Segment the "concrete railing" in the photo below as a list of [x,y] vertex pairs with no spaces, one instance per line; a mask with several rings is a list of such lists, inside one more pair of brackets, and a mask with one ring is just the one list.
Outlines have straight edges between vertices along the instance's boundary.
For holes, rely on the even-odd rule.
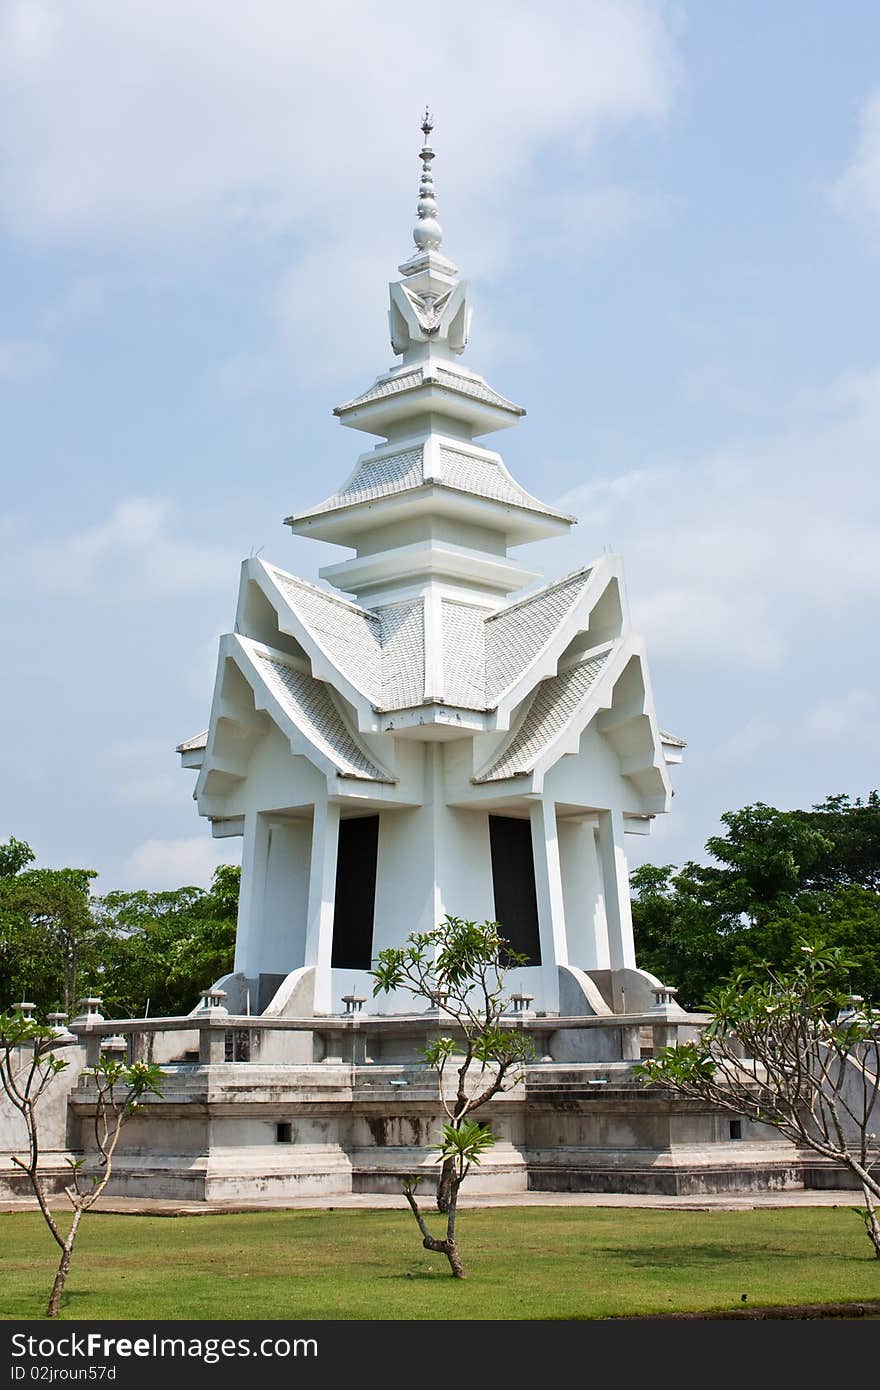
[[[206,1008],[186,1017],[105,1020],[96,1014],[74,1020],[68,1027],[86,1049],[86,1066],[93,1066],[109,1045],[118,1055],[124,1042],[130,1059],[140,1054],[141,1040],[157,1035],[190,1034],[182,1042],[198,1040],[197,1059],[193,1047],[191,1060],[201,1066],[235,1062],[285,1063],[292,1034],[311,1035],[316,1042],[314,1061],[369,1065],[376,1059],[402,1061],[407,1053],[415,1055],[428,1039],[440,1036],[463,1036],[455,1021],[440,1008],[421,1013],[389,1016],[366,1014],[356,1007],[344,1014],[291,1019],[233,1015],[212,1000]],[[667,1002],[643,1013],[596,1016],[534,1015],[521,1006],[503,1019],[505,1027],[532,1037],[538,1062],[573,1061],[565,1041],[586,1030],[615,1035],[601,1040],[604,1044],[596,1056],[631,1061],[695,1036],[708,1021],[708,1015],[673,1012]]]

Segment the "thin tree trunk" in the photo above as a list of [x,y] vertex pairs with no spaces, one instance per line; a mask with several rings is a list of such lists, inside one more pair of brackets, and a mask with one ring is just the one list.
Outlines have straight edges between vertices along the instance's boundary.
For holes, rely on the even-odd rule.
[[466,1278],[465,1272],[454,1237],[456,1205],[457,1201],[457,1188],[454,1183],[447,1225],[447,1239],[441,1239],[432,1235],[419,1208],[412,1189],[405,1188],[404,1193],[420,1229],[423,1247],[433,1252],[445,1254],[449,1262],[453,1276],[457,1278]]
[[77,1207],[74,1212],[71,1227],[63,1246],[61,1258],[54,1282],[47,1309],[47,1317],[55,1319],[58,1315],[61,1297],[72,1259],[73,1247],[79,1225],[83,1212],[83,1208]]
[[457,1211],[457,1200],[460,1182],[453,1178],[448,1212],[447,1227],[446,1252],[454,1277],[462,1279],[467,1276],[459,1254],[455,1236],[455,1226]]
[[452,1188],[455,1168],[454,1159],[445,1159],[442,1165],[438,1182],[436,1196],[436,1206],[439,1213],[448,1215],[452,1193]]
[[876,1258],[880,1259],[880,1227],[874,1202],[874,1197],[869,1187],[863,1183],[862,1188],[865,1202],[866,1216],[866,1226],[870,1238],[873,1244]]

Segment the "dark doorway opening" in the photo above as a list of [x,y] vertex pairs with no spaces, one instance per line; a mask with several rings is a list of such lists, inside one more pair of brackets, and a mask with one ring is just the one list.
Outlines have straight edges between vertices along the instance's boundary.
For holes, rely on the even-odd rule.
[[531,824],[529,820],[489,815],[491,857],[496,918],[513,950],[527,957],[529,965],[540,965],[541,960]]
[[331,963],[334,968],[369,969],[371,964],[376,882],[379,820],[377,816],[340,820],[336,879],[332,955]]

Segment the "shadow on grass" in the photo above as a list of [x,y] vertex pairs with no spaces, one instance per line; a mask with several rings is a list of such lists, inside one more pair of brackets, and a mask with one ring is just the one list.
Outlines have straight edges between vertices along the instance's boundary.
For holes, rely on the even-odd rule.
[[720,1264],[753,1263],[757,1255],[779,1259],[803,1259],[802,1252],[789,1252],[766,1246],[759,1251],[752,1249],[736,1249],[715,1244],[690,1244],[682,1243],[673,1245],[649,1245],[636,1248],[598,1247],[595,1254],[611,1261],[624,1262],[633,1267],[681,1267],[691,1264]]

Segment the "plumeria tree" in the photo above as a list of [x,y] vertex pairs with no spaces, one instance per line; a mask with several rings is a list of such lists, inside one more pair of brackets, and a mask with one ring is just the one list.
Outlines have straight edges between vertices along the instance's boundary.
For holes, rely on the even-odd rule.
[[46,1224],[61,1253],[47,1308],[47,1317],[57,1317],[82,1217],[97,1203],[111,1177],[113,1161],[125,1121],[137,1110],[147,1093],[161,1095],[159,1066],[143,1062],[130,1064],[105,1056],[88,1072],[96,1088],[94,1136],[98,1159],[97,1171],[88,1173],[84,1159],[68,1159],[71,1177],[64,1190],[73,1212],[66,1234],[51,1208],[40,1168],[39,1105],[56,1076],[70,1065],[52,1049],[57,1043],[54,1031],[16,1010],[0,1014],[0,1081],[6,1096],[25,1124],[27,1156],[14,1155],[11,1162],[26,1174]]
[[863,1194],[865,1225],[876,1255],[880,1259],[880,1184],[878,1132],[880,1128],[880,1012],[842,989],[849,962],[841,949],[802,942],[799,964],[785,971],[768,968],[739,973],[711,993],[706,1002],[713,1018],[698,1040],[666,1049],[641,1065],[643,1082],[660,1086],[777,1130],[794,1144],[844,1166],[856,1179]]
[[511,950],[497,923],[471,921],[449,916],[433,931],[411,934],[402,947],[382,950],[373,973],[375,995],[402,989],[440,1009],[450,1024],[450,1035],[438,1038],[423,1051],[427,1063],[438,1073],[441,1103],[447,1118],[437,1147],[440,1170],[436,1199],[438,1210],[446,1216],[445,1236],[433,1236],[415,1195],[420,1177],[411,1174],[404,1182],[404,1194],[418,1224],[425,1248],[446,1255],[454,1278],[466,1277],[456,1237],[457,1201],[462,1182],[496,1140],[490,1125],[476,1120],[473,1114],[521,1079],[523,1066],[532,1054],[531,1042],[521,1032],[504,1026],[503,1018],[508,1002],[505,979],[510,969],[527,964],[527,959]]

